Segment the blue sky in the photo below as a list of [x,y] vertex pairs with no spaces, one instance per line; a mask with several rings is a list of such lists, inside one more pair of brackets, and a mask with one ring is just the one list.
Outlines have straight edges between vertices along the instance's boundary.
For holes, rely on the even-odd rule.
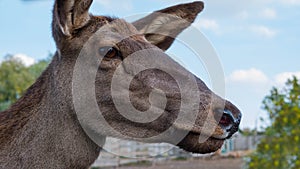
[[[300,77],[300,19],[300,0],[253,0],[249,1],[241,0],[229,0],[225,1],[213,0],[205,0],[205,10],[199,16],[194,26],[200,29],[216,49],[223,67],[226,79],[226,97],[239,106],[243,112],[244,116],[242,123],[242,127],[255,127],[255,122],[258,117],[264,114],[261,108],[261,103],[264,96],[268,93],[272,86],[282,86],[283,82],[293,74]],[[0,33],[0,60],[2,60],[6,54],[23,54],[38,60],[47,57],[49,52],[55,53],[55,45],[51,36],[51,13],[53,1],[43,0],[39,1],[27,2],[19,0],[0,0],[0,18],[1,22]],[[133,0],[94,0],[91,12],[94,14],[123,17],[141,13],[149,12],[180,3],[191,1],[187,0],[153,0],[149,1]],[[198,67],[194,61],[181,51],[176,46],[169,50],[179,56],[181,62],[203,79],[209,85],[210,82],[207,74],[200,62]]]

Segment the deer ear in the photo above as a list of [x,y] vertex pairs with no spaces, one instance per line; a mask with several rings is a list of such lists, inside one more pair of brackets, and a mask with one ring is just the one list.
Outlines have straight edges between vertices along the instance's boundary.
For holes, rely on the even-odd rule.
[[53,18],[55,23],[53,23],[60,27],[59,28],[63,34],[67,36],[71,36],[73,31],[82,27],[86,25],[88,22],[90,18],[89,12],[88,12],[93,0],[56,0],[53,13],[54,13],[54,18]]
[[134,22],[133,24],[141,33],[145,34],[146,39],[151,43],[157,46],[163,50],[167,50],[171,46],[175,39],[181,32],[192,24],[196,18],[198,14],[203,10],[204,6],[203,2],[198,1],[200,2],[196,2],[174,6],[161,10],[155,12],[139,20]]

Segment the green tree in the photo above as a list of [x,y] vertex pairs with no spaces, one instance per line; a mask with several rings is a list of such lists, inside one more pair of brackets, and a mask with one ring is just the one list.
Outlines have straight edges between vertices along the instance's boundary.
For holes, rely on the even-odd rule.
[[23,95],[26,90],[36,79],[46,67],[48,64],[48,60],[43,60],[29,67],[27,67],[19,60],[15,58],[10,55],[8,55],[5,60],[0,65],[0,111],[4,110],[7,108],[19,98]]
[[251,155],[249,161],[247,165],[249,169],[300,169],[300,84],[298,79],[295,77],[288,81],[286,85],[282,91],[276,88],[272,88],[270,95],[266,96],[263,102],[263,108],[268,112],[269,118],[271,121],[272,125],[266,128],[265,134],[265,138],[261,141],[257,148],[256,152]]
[[49,60],[42,60],[37,63],[33,65],[28,68],[29,72],[34,78],[35,79],[37,79],[45,69],[48,65],[49,64]]

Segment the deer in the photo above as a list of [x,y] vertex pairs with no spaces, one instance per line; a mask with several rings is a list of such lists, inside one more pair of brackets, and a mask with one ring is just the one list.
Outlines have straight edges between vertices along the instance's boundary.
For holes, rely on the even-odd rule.
[[[187,85],[193,77],[198,92],[188,91],[196,104],[192,107],[188,107],[184,113],[188,115],[189,111],[197,111],[193,119],[194,123],[184,122],[178,122],[172,130],[163,136],[145,141],[158,143],[166,142],[192,153],[211,153],[220,149],[224,141],[232,137],[238,130],[242,115],[240,110],[232,103],[216,94],[199,78],[188,71],[168,56],[165,52],[173,43],[176,37],[193,23],[198,15],[204,8],[204,3],[199,1],[177,5],[160,10],[131,23],[121,19],[104,16],[94,16],[88,12],[93,0],[55,0],[53,11],[52,34],[55,41],[57,50],[51,62],[46,69],[36,81],[17,102],[12,105],[9,109],[0,113],[0,169],[35,168],[78,169],[89,168],[98,157],[107,137],[125,138],[140,141],[163,132],[173,125],[175,120],[178,116],[182,97],[185,93],[181,93],[177,81],[165,72],[157,69],[144,70],[135,76],[132,72],[134,65],[140,63],[154,55],[158,58],[163,58],[162,62],[175,68],[179,79],[183,80]],[[101,38],[96,39],[96,43],[88,52],[92,52],[96,59],[102,57],[97,65],[95,79],[91,82],[95,87],[94,92],[96,101],[103,116],[107,122],[116,132],[111,132],[106,125],[101,125],[96,129],[92,131],[93,121],[88,121],[82,125],[81,120],[78,116],[74,102],[73,84],[74,68],[84,46],[98,30],[106,26],[110,27],[100,33]],[[130,98],[129,103],[120,99],[120,103],[125,105],[130,103],[139,111],[147,111],[151,105],[151,92],[157,88],[164,92],[166,103],[163,107],[158,107],[162,112],[158,118],[148,123],[136,122],[126,119],[115,106],[111,92],[112,78],[118,66],[125,76],[133,77],[129,88]],[[199,141],[201,134],[205,132],[203,128],[205,122],[214,127],[203,143]],[[181,132],[187,133],[177,142],[173,141],[176,135]],[[87,118],[91,108],[78,105],[88,114],[82,118]],[[91,138],[89,132],[100,136],[98,141]],[[182,19],[188,21],[183,24],[177,24],[176,19]],[[143,50],[149,50],[155,52],[142,52],[143,57],[136,53]],[[165,33],[150,32],[155,28]],[[89,98],[89,92],[83,93],[84,97]],[[125,63],[126,58],[131,56],[131,60]],[[85,124],[92,130],[87,132]],[[87,54],[82,53],[86,57],[92,56]],[[173,15],[174,19],[166,18]],[[149,115],[156,112],[151,110]]]

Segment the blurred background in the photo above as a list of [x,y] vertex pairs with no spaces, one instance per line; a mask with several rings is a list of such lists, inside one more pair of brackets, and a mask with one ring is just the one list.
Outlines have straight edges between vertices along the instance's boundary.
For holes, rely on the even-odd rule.
[[[141,143],[110,139],[109,144],[106,145],[111,152],[120,152],[124,154],[131,154],[129,158],[114,155],[114,153],[102,153],[100,159],[95,163],[94,167],[112,167],[128,165],[127,168],[137,167],[144,168],[205,168],[205,166],[213,168],[263,168],[300,169],[300,95],[299,80],[300,76],[300,19],[300,0],[257,0],[247,1],[229,0],[225,1],[205,0],[205,8],[193,25],[203,33],[216,49],[224,70],[226,86],[226,97],[239,107],[243,112],[243,118],[240,131],[234,138],[226,142],[221,150],[217,154],[203,155],[193,155],[165,144],[146,145]],[[5,110],[21,96],[47,66],[55,52],[55,45],[51,35],[51,25],[53,0],[0,0],[0,7],[0,96],[0,111]],[[150,1],[130,0],[94,0],[91,10],[93,14],[123,17],[143,13],[147,13],[176,4],[190,2],[189,0],[154,0]],[[195,57],[188,57],[184,49],[181,50],[179,42],[175,44],[168,52],[176,56],[180,63],[200,77],[207,85],[212,85],[204,64]],[[161,154],[154,157],[145,158],[154,154]],[[214,163],[217,158],[219,163]]]

